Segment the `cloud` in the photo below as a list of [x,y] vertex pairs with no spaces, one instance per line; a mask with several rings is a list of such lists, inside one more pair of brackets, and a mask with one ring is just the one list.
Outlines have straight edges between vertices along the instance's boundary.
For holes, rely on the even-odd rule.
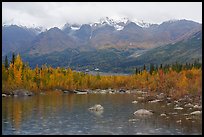
[[202,2],[162,2],[164,3],[158,2],[144,2],[146,3],[138,2],[125,2],[127,3],[121,2],[102,2],[104,3],[96,2],[2,2],[2,24],[19,24],[27,26],[31,26],[34,24],[37,26],[42,26],[46,28],[55,27],[53,26],[62,27],[66,22],[73,23],[79,23],[77,24],[88,23],[98,21],[101,17],[105,17],[107,16],[114,19],[120,19],[118,18],[128,17],[129,19],[140,20],[151,23],[160,23],[167,20],[174,19],[187,19],[202,23]]

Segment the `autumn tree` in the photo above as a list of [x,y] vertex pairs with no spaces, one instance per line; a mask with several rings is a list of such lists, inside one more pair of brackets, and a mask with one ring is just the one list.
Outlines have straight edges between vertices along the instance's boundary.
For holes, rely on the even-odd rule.
[[15,80],[18,86],[19,85],[20,85],[22,81],[22,71],[23,63],[21,58],[19,54],[18,54],[14,62],[15,62],[14,65],[14,70]]

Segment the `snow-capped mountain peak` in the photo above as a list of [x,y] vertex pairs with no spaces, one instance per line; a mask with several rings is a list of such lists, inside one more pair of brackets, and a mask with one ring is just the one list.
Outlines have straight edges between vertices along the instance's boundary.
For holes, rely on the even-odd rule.
[[112,26],[117,30],[122,30],[127,23],[130,22],[128,18],[122,18],[118,20],[115,20],[108,17],[103,17],[105,18],[100,18],[99,22],[94,22],[96,23],[91,24],[91,26],[96,27],[100,27],[105,25],[109,25]]
[[[129,18],[125,17],[117,19],[113,19],[108,17],[103,17],[101,18],[97,21],[89,24],[93,29],[105,26],[106,25],[112,26],[117,30],[119,31],[123,29],[125,25],[126,25],[131,22],[133,22],[137,24],[139,26],[143,28],[147,28],[151,26],[152,24],[144,22],[142,19],[142,21],[136,20],[129,20]],[[65,28],[69,27],[73,30],[75,31],[76,30],[80,29],[81,25],[76,24],[72,24],[66,23],[63,28]]]
[[122,18],[115,21],[118,23],[122,23],[126,24],[130,22],[129,18],[123,17],[125,18]]
[[72,24],[67,23],[61,28],[64,29],[72,26],[70,25]]

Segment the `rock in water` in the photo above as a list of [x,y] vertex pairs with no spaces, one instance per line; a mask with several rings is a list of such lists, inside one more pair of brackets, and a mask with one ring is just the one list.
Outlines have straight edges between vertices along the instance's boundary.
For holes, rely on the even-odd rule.
[[179,120],[175,122],[180,123],[183,121]]
[[88,93],[86,92],[78,92],[75,94],[78,94],[83,95]]
[[2,97],[6,97],[7,95],[6,94],[2,94]]
[[104,109],[103,106],[99,105],[101,104],[96,104],[96,105],[90,108],[89,109],[89,110],[96,111],[102,111]]
[[202,111],[195,111],[189,114],[193,115],[198,115],[202,114]]
[[184,108],[180,107],[175,107],[174,109],[178,110],[182,110]]
[[159,116],[165,116],[167,115],[163,113]]
[[189,103],[184,106],[186,107],[195,107],[190,103]]
[[130,90],[127,90],[126,93],[129,93],[127,94],[131,93]]
[[144,92],[140,91],[136,91],[137,94],[142,94]]
[[87,91],[79,90],[74,90],[73,92],[77,94],[83,94],[81,95],[86,94],[87,94]]
[[126,91],[122,89],[120,89],[119,92],[121,93],[125,93]]
[[102,94],[106,94],[107,91],[105,90],[101,90],[100,93]]
[[143,97],[138,97],[137,99],[142,100],[146,99]]
[[130,119],[127,121],[132,122],[134,122],[140,120],[138,119]]
[[166,97],[164,93],[160,93],[160,94],[156,96],[157,98],[161,100],[162,99],[164,99]]
[[131,103],[135,104],[139,102],[138,101],[134,101]]
[[63,93],[69,93],[69,91],[65,90],[64,89]]
[[198,109],[202,109],[202,106],[195,105],[193,108]]
[[156,100],[158,99],[151,101],[149,101],[149,103],[153,103],[160,102],[160,100]]
[[19,90],[14,90],[13,93],[14,96],[32,96],[34,94],[32,92],[22,89],[17,89]]
[[141,109],[137,110],[135,113],[134,111],[134,115],[141,116],[148,116],[153,114],[153,113],[147,110],[143,109]]

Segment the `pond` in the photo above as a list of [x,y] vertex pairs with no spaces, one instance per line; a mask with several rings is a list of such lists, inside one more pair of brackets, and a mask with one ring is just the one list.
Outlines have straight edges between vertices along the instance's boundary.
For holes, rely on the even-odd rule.
[[[85,95],[71,94],[64,94],[61,92],[52,91],[54,92],[48,92],[44,95],[38,95],[30,97],[10,97],[2,98],[2,134],[6,135],[13,134],[17,135],[18,134],[24,135],[25,134],[33,134],[37,135],[42,134],[57,134],[68,135],[73,134],[77,135],[84,134],[88,135],[99,134],[117,135],[128,134],[171,134],[202,134],[202,115],[194,116],[193,117],[189,115],[193,110],[185,108],[182,110],[174,110],[174,104],[167,104],[162,102],[152,103],[141,103],[133,104],[132,101],[137,100],[138,95],[134,94],[124,94],[120,93],[116,94],[89,94]],[[146,117],[138,117],[133,114],[135,111],[142,108],[153,111],[153,115]],[[88,109],[96,104],[100,104],[104,107],[104,111],[100,113],[95,113],[88,110]],[[166,116],[161,116],[162,112],[166,114]]]

